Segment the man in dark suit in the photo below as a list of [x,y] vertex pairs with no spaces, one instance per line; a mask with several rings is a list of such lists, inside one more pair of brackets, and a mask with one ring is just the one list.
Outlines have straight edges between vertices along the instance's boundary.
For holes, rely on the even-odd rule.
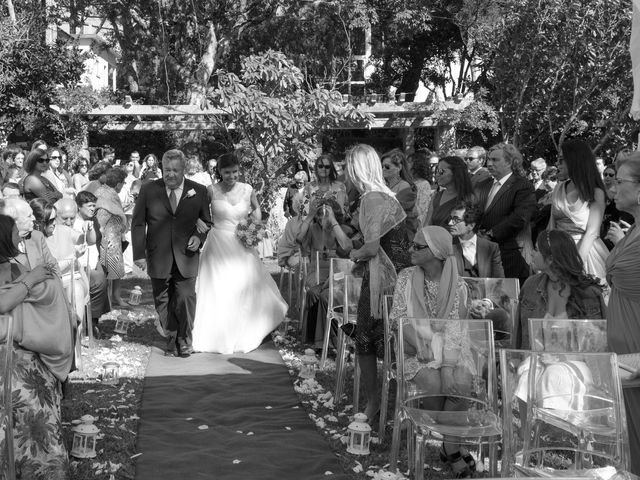
[[473,189],[475,190],[477,186],[491,177],[489,171],[484,166],[486,158],[486,150],[480,146],[475,146],[467,150],[464,159],[470,176]]
[[536,205],[534,190],[531,184],[522,174],[522,156],[514,145],[501,143],[496,145],[489,150],[487,161],[487,168],[493,178],[482,183],[477,190],[480,205],[484,210],[479,226],[479,232],[487,238],[499,244],[504,273],[507,278],[518,278],[522,284],[530,273],[530,268],[521,253],[520,243],[524,240],[529,222]]
[[192,353],[191,338],[196,302],[195,284],[199,262],[199,251],[207,235],[199,233],[196,227],[199,220],[210,227],[211,221],[207,191],[205,187],[183,177],[187,159],[181,150],[169,150],[162,156],[163,178],[143,184],[133,211],[132,228],[133,254],[135,265],[148,272],[151,278],[155,306],[160,319],[160,324],[167,338],[166,355],[186,357]]
[[494,278],[504,278],[504,272],[501,260],[498,244],[476,235],[476,227],[483,213],[477,204],[459,204],[451,212],[448,228],[453,238],[453,245],[458,265],[459,275],[467,277]]

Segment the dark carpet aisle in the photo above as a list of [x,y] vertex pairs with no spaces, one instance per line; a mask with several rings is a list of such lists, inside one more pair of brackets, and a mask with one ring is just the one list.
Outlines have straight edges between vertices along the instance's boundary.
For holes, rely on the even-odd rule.
[[[299,403],[288,372],[272,342],[268,342],[249,354],[231,355],[197,354],[185,359],[164,357],[160,350],[154,348],[147,369],[143,393],[137,451],[142,453],[137,462],[136,480],[245,479],[347,479],[328,444],[316,430],[315,426]],[[329,470],[334,475],[325,475]]]

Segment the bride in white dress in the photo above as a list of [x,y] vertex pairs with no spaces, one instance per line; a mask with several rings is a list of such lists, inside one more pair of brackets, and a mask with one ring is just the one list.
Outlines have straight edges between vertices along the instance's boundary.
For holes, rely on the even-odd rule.
[[261,220],[261,213],[253,188],[247,184],[239,182],[239,166],[235,154],[225,154],[219,159],[218,168],[223,181],[212,186],[212,196],[211,207],[214,226],[209,233],[202,252],[196,288],[197,303],[193,331],[193,347],[195,351],[227,354],[248,352],[257,348],[265,337],[281,323],[288,308],[280,293],[276,284],[261,262],[255,250],[246,248],[235,235],[237,223],[251,215],[254,220]]

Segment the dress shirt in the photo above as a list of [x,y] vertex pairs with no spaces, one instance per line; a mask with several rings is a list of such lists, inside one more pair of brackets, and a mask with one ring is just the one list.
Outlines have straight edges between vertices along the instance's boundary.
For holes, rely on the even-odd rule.
[[506,182],[510,178],[513,173],[512,172],[499,179],[500,180],[495,180],[491,189],[488,196],[486,206],[487,209],[491,204],[497,193],[500,189]]
[[[175,193],[176,197],[176,209],[179,204],[182,194],[184,187],[184,179],[179,186],[174,189],[173,189]],[[169,199],[171,194],[171,189],[167,187],[165,188],[167,196]]]
[[473,235],[473,237],[467,240],[462,240],[464,239],[459,238],[459,240],[464,258],[474,267],[477,263],[476,259],[477,243],[477,235]]

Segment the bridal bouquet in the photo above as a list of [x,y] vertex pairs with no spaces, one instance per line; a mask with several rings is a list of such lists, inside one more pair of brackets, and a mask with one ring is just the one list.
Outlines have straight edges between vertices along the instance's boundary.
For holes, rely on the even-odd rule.
[[266,230],[263,224],[254,220],[251,218],[247,218],[247,219],[240,221],[236,227],[235,234],[243,245],[248,248],[255,248],[261,240],[265,238],[266,234]]

